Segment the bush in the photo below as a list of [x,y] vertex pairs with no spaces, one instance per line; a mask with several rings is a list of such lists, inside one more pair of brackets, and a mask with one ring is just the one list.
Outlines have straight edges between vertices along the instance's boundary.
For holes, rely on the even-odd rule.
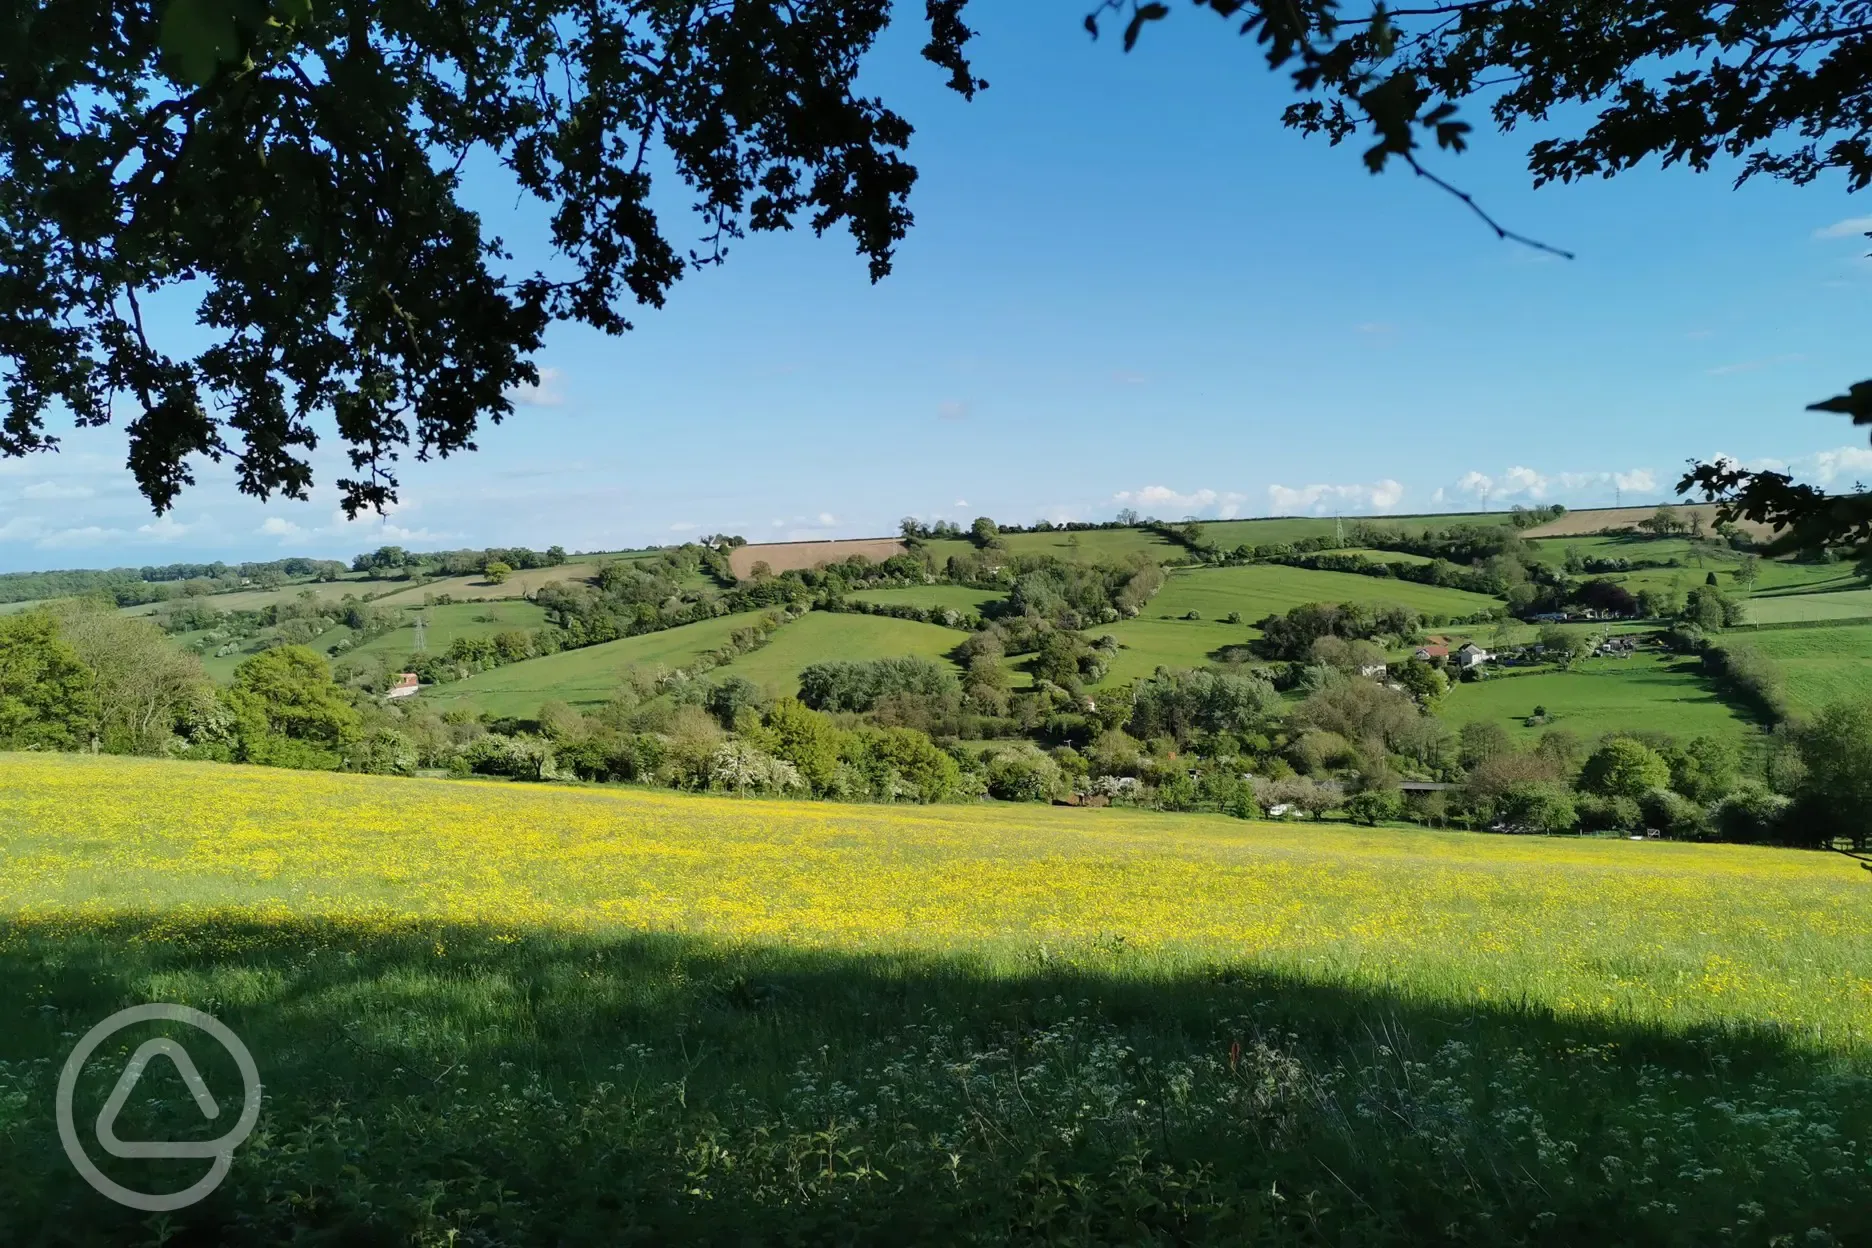
[[1660,755],[1642,742],[1629,738],[1615,738],[1605,743],[1586,760],[1580,779],[1580,787],[1585,791],[1611,797],[1638,798],[1654,789],[1667,787],[1671,779],[1669,767]]
[[1514,832],[1555,835],[1575,831],[1578,825],[1578,814],[1572,792],[1563,786],[1553,782],[1535,782],[1513,786],[1500,800],[1500,819],[1506,829]]
[[1607,797],[1596,794],[1584,794],[1577,797],[1576,806],[1581,829],[1588,832],[1627,832],[1637,829],[1644,817],[1638,802],[1630,797]]
[[1398,818],[1402,812],[1402,798],[1397,792],[1370,790],[1355,795],[1346,802],[1345,809],[1347,815],[1355,822],[1373,826],[1380,822]]
[[1062,778],[1058,764],[1029,745],[1000,751],[989,762],[986,769],[987,792],[993,797],[1007,801],[1049,801],[1062,790]]
[[1724,842],[1753,844],[1777,842],[1784,839],[1782,825],[1791,804],[1788,798],[1751,784],[1740,787],[1716,804],[1709,817],[1716,837]]
[[1710,838],[1710,828],[1702,807],[1673,791],[1665,788],[1657,788],[1645,794],[1638,802],[1647,829],[1654,829],[1674,839],[1701,840]]

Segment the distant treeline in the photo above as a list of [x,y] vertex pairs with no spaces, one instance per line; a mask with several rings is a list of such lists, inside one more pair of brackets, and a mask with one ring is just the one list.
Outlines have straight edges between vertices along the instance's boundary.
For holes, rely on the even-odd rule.
[[239,587],[243,582],[273,578],[308,577],[335,579],[346,571],[346,565],[337,561],[296,557],[273,561],[230,564],[221,561],[107,569],[74,569],[0,574],[0,603],[74,597],[109,596],[121,607],[159,601],[189,593],[210,593]]

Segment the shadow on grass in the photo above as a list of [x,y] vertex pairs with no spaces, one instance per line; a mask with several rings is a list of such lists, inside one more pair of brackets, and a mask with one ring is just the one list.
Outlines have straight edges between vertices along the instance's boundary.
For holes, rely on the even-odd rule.
[[[1872,1240],[1872,1089],[1861,1064],[1757,1033],[1682,1034],[1557,1018],[1538,1009],[1461,1007],[1213,967],[1170,964],[1111,943],[1001,967],[964,957],[870,956],[738,946],[675,937],[529,936],[429,925],[384,930],[318,923],[259,925],[157,915],[88,924],[14,922],[0,928],[0,1240],[17,1245],[1143,1242],[1580,1244],[1753,1242],[1854,1243]],[[125,1004],[182,1001],[220,1017],[254,1052],[265,1088],[262,1119],[221,1187],[200,1205],[167,1216],[133,1213],[96,1196],[67,1164],[52,1122],[58,1068],[84,1031]],[[76,1122],[107,1174],[152,1192],[186,1187],[205,1163],[113,1160],[97,1149],[89,1128],[131,1050],[158,1031],[129,1029],[103,1045],[81,1079]],[[155,1067],[118,1128],[124,1139],[218,1136],[233,1110],[206,1128],[177,1081]],[[177,1032],[219,1095],[238,1096],[231,1064],[197,1033]]]

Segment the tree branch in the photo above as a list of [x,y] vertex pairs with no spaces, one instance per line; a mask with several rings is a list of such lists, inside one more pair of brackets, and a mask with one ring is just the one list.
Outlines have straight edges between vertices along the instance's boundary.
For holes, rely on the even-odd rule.
[[1569,260],[1576,258],[1575,253],[1540,241],[1529,236],[1507,229],[1476,203],[1470,194],[1459,189],[1424,168],[1418,161],[1413,153],[1405,152],[1402,157],[1415,173],[1461,201],[1502,240],[1518,242],[1537,250],[1556,255]]

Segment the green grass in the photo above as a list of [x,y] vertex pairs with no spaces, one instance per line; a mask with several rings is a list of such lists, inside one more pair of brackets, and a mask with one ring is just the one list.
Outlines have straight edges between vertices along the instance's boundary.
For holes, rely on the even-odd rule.
[[[1056,530],[1042,532],[1005,534],[1003,540],[1006,552],[1015,555],[1047,554],[1063,560],[1116,563],[1136,554],[1145,554],[1160,562],[1184,556],[1188,553],[1180,546],[1143,529],[1111,529],[1107,530],[1068,531]],[[926,542],[925,546],[935,558],[940,569],[952,555],[974,552],[979,549],[969,540],[944,539]]]
[[1501,601],[1481,594],[1387,578],[1260,564],[1173,571],[1164,589],[1143,608],[1143,618],[1179,617],[1194,609],[1205,620],[1215,620],[1232,611],[1239,612],[1246,624],[1308,602],[1355,602],[1397,604],[1428,614],[1466,615],[1501,607]]
[[[1339,521],[1331,517],[1281,517],[1273,518],[1200,522],[1206,539],[1225,550],[1232,550],[1239,545],[1275,544],[1335,535]],[[1509,524],[1508,513],[1451,513],[1441,514],[1385,516],[1347,516],[1343,524],[1363,523],[1395,530],[1439,528],[1454,524]]]
[[[1872,1129],[1872,890],[1837,856],[1731,847],[1247,824],[1216,817],[1018,807],[860,807],[263,771],[154,761],[10,756],[0,762],[0,1244],[37,1248],[172,1244],[257,1245],[964,1244],[1484,1245],[1866,1243],[1872,1236],[1864,1160]],[[206,1202],[154,1218],[99,1198],[66,1162],[51,1111],[61,1064],[84,1031],[129,1003],[177,1001],[212,1013],[251,1050],[265,1091],[258,1125]],[[143,1026],[109,1040],[74,1082],[79,1142],[118,1181],[170,1192],[200,1177],[206,1163],[111,1158],[95,1145],[94,1120],[131,1051],[165,1029]],[[152,1064],[120,1126],[130,1140],[212,1136],[165,1062]],[[240,1101],[231,1061],[194,1031],[177,1032],[223,1109]]]
[[950,608],[960,612],[979,615],[991,604],[1002,600],[1004,596],[993,591],[954,585],[927,585],[914,587],[862,590],[847,595],[854,600],[888,605],[901,604],[925,608]]
[[1835,701],[1872,695],[1872,626],[1842,626],[1766,631],[1752,634],[1743,629],[1724,635],[1724,642],[1756,650],[1777,661],[1786,675],[1788,699],[1797,712],[1812,713]]
[[682,667],[704,653],[725,645],[733,630],[754,623],[762,612],[746,612],[512,664],[427,690],[421,697],[440,706],[461,704],[500,715],[522,716],[534,714],[543,702],[556,699],[579,707],[607,702],[630,668]]
[[[415,620],[419,613],[425,621],[424,644],[428,652],[445,652],[455,639],[491,636],[505,630],[530,631],[546,623],[545,609],[520,599],[486,603],[461,603],[425,608],[403,608],[399,612],[403,622],[396,628],[344,652],[339,659],[383,657],[401,662],[414,651]],[[323,649],[330,649],[326,637],[321,637],[315,645]]]
[[1746,606],[1747,621],[1760,624],[1839,619],[1872,619],[1872,588],[1842,591],[1752,598]]
[[1661,732],[1686,740],[1700,735],[1739,736],[1754,730],[1751,718],[1721,698],[1691,661],[1643,653],[1626,659],[1587,659],[1577,671],[1535,671],[1454,686],[1438,713],[1453,725],[1485,719],[1502,724],[1517,738],[1535,739],[1544,728],[1526,729],[1520,723],[1538,706],[1546,707],[1551,727],[1563,727],[1589,741],[1611,731]]
[[1100,684],[1108,686],[1151,675],[1159,666],[1175,669],[1199,667],[1215,663],[1214,652],[1225,646],[1242,645],[1259,633],[1243,625],[1227,625],[1211,620],[1190,621],[1141,618],[1105,625],[1097,625],[1084,630],[1082,636],[1091,641],[1109,633],[1118,639],[1122,647],[1109,663],[1108,672]]
[[858,661],[915,654],[940,660],[968,638],[964,631],[887,617],[842,613],[813,612],[782,628],[766,646],[738,658],[715,674],[741,676],[781,697],[797,694],[799,673],[810,664],[832,661]]
[[1377,563],[1401,563],[1411,565],[1427,564],[1434,561],[1429,557],[1406,552],[1371,548],[1349,547],[1322,552],[1327,555],[1338,555],[1358,557]]

